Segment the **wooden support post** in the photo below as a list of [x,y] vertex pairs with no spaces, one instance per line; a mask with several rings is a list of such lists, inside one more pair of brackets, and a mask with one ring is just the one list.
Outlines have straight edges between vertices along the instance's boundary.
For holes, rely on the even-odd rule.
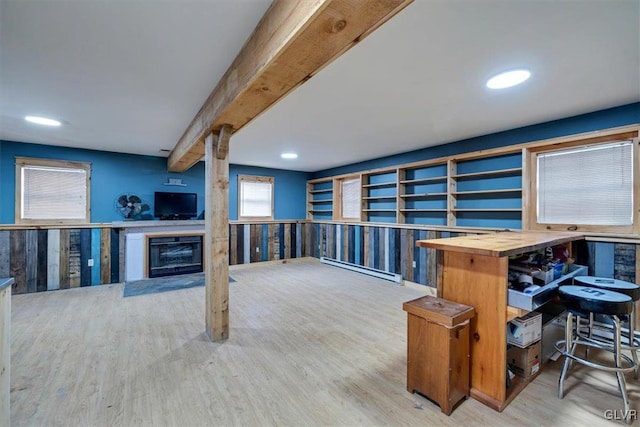
[[212,341],[225,341],[229,336],[229,219],[229,170],[228,149],[230,132],[223,127],[218,135],[211,133],[205,138],[205,219],[204,254],[208,258],[205,264],[205,285],[206,303],[205,307],[206,331]]

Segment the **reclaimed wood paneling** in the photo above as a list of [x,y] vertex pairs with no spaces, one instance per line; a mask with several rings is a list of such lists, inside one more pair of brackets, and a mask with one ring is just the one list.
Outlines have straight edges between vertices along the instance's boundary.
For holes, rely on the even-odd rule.
[[237,242],[236,257],[236,264],[244,264],[244,224],[237,224],[236,227]]
[[[120,236],[124,234],[119,230],[115,229],[111,229],[110,235],[111,255],[111,278],[110,283],[117,283],[122,282],[121,275],[124,275],[124,269],[121,268],[120,251]],[[122,262],[124,263],[124,259]]]
[[111,283],[111,233],[109,228],[101,228],[100,231],[100,284],[106,284]]
[[284,243],[284,258],[287,259],[291,258],[291,225],[289,224],[284,224],[284,233],[283,237]]
[[363,228],[365,228],[361,226],[357,226],[356,229],[355,243],[356,249],[356,263],[359,265],[363,265],[364,242],[363,237],[362,239]]
[[348,249],[348,262],[353,263],[355,263],[355,250],[356,246],[355,239],[355,230],[356,226],[349,225],[348,227],[347,225],[347,236],[348,236],[347,240],[348,244],[347,243]]
[[238,264],[238,250],[237,252],[238,246],[238,234],[237,230],[238,226],[235,224],[230,224],[230,233],[229,256],[229,264],[234,265]]
[[273,253],[269,250],[270,244],[270,237],[269,228],[268,224],[262,224],[262,261],[268,261],[273,260]]
[[[432,287],[437,287],[438,277],[438,273],[437,250],[429,248],[421,248],[426,251],[426,265],[425,284]],[[427,231],[425,238],[428,239],[434,239],[438,238],[437,232],[433,231]]]
[[262,258],[262,254],[260,253],[261,243],[261,238],[262,234],[261,225],[256,224],[252,224],[249,226],[250,232],[250,262],[259,262]]
[[370,267],[370,250],[369,239],[370,227],[368,226],[364,226],[363,235],[362,240],[363,238],[363,265],[367,267]]
[[[427,278],[429,265],[428,264],[428,250],[425,248],[419,248],[414,245],[414,252],[415,256],[418,260],[417,267],[418,265],[418,271],[417,278],[414,278],[414,281],[421,284],[427,284]],[[419,230],[414,233],[415,241],[419,240],[423,240],[427,238],[427,230]]]
[[[302,256],[325,256],[402,274],[405,279],[435,287],[441,279],[440,264],[437,251],[416,249],[415,240],[454,236],[458,233],[441,232],[379,226],[366,226],[346,224],[282,223],[270,224],[231,224],[230,229],[230,262],[257,262]],[[4,275],[16,277],[15,293],[23,293],[117,282],[119,278],[121,253],[120,242],[122,234],[117,228],[86,229],[16,230],[0,232],[0,268],[5,270]],[[635,260],[638,252],[635,244],[592,244],[592,263],[614,269],[616,278],[633,281],[638,273]],[[94,261],[94,267],[88,267],[89,258]],[[614,262],[606,259],[608,254],[614,257]]]
[[635,282],[636,270],[635,262],[636,254],[636,245],[632,244],[626,244],[616,243],[614,246],[614,277],[620,280],[631,282]]
[[267,224],[267,250],[269,259],[274,260],[279,258],[279,253],[276,253],[275,248],[275,228],[273,223]]
[[407,246],[402,249],[405,251],[404,255],[408,261],[408,270],[402,275],[406,277],[406,280],[414,281],[414,266],[413,268],[414,260],[414,249],[416,248],[415,244],[415,240],[413,236],[414,234],[414,230],[408,229],[407,232],[407,237],[406,244]]
[[91,245],[90,258],[94,265],[90,268],[90,286],[101,285],[101,230],[97,228],[90,230]]
[[290,245],[289,243],[290,249],[290,257],[292,258],[296,258],[297,256],[297,229],[296,224],[289,224],[290,228],[290,240],[289,238]]
[[47,230],[48,234],[47,251],[48,254],[47,259],[47,290],[56,290],[60,288],[60,229],[51,229]]
[[303,235],[301,231],[302,227],[303,226],[299,223],[295,223],[296,234],[295,238],[296,252],[296,257],[299,258],[303,256],[302,253],[302,239]]
[[401,262],[402,258],[401,241],[401,236],[400,229],[393,229],[393,233],[394,247],[395,247],[394,252],[395,259],[394,260],[395,268],[394,273],[401,274]]
[[91,286],[91,268],[88,264],[91,257],[91,229],[79,229],[79,244],[78,248],[79,256],[80,284],[80,286]]
[[6,230],[0,232],[0,277],[10,277],[10,240],[10,231]]
[[38,250],[37,246],[38,242],[38,230],[26,230],[26,240],[25,244],[26,252],[26,278],[25,276],[26,284],[26,293],[35,293],[37,290],[37,278]]
[[349,226],[347,225],[342,225],[341,228],[341,259],[344,261],[348,262],[349,258]]
[[380,227],[373,227],[373,231],[370,235],[370,263],[372,268],[379,269],[380,265],[379,264],[379,241]]
[[384,271],[385,267],[386,251],[385,228],[380,228],[378,235],[378,268]]
[[243,241],[244,256],[243,254],[244,263],[251,263],[251,229],[249,224],[243,224],[243,232],[244,242]]
[[59,273],[60,271],[59,288],[62,289],[68,289],[70,286],[70,229],[60,229],[60,250]]
[[81,258],[80,247],[81,241],[79,229],[71,229],[69,233],[69,284],[72,288],[81,286]]
[[26,275],[26,230],[10,230],[10,276],[14,278],[14,283],[12,287],[12,294],[21,294],[27,292]]
[[37,279],[36,286],[36,292],[42,292],[48,290],[48,230],[37,230],[37,271],[36,275]]

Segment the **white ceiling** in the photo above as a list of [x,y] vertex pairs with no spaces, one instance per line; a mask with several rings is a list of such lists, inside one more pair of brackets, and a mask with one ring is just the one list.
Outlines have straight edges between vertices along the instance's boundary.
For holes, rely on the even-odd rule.
[[[416,0],[410,6],[294,92],[233,136],[230,153],[231,163],[313,171],[634,102],[640,101],[640,0],[553,0]],[[174,0],[166,1],[0,0],[0,139],[161,156],[160,149],[172,148],[270,4],[267,0]],[[496,72],[516,67],[530,67],[533,77],[522,86],[495,92],[483,87],[487,78]],[[40,114],[65,120],[65,126],[55,129],[37,127],[22,120],[25,114]],[[296,161],[279,159],[280,152],[291,150],[300,154]]]

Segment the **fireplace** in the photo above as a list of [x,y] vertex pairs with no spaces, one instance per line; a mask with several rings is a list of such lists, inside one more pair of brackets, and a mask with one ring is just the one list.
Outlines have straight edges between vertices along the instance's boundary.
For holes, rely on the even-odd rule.
[[203,272],[202,240],[202,236],[173,236],[171,237],[153,237],[149,238],[148,278],[173,275]]

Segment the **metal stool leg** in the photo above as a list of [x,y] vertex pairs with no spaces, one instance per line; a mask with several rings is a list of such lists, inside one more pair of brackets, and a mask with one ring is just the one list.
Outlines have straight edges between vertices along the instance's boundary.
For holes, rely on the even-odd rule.
[[635,307],[629,318],[629,346],[631,351],[631,355],[633,360],[636,365],[634,372],[634,378],[637,379],[639,378],[640,365],[638,359],[638,353],[640,345],[636,346],[635,331],[635,327],[637,320],[637,315]]
[[[612,316],[614,323],[614,354],[616,367],[622,367],[621,355],[622,353],[622,342],[621,323],[618,316]],[[623,371],[618,371],[616,374],[621,395],[622,395],[624,407],[624,415],[629,413],[630,406],[626,386],[626,382]],[[631,419],[628,415],[627,423],[630,423]]]
[[571,362],[571,358],[567,356],[566,352],[572,354],[575,350],[575,346],[573,342],[573,314],[568,312],[566,321],[565,332],[565,351],[563,365],[560,376],[558,386],[558,396],[561,400],[564,396],[564,381]]
[[[593,332],[594,316],[593,312],[590,312],[589,315],[588,338],[591,339],[593,338]],[[589,359],[590,346],[585,346],[585,359]]]

